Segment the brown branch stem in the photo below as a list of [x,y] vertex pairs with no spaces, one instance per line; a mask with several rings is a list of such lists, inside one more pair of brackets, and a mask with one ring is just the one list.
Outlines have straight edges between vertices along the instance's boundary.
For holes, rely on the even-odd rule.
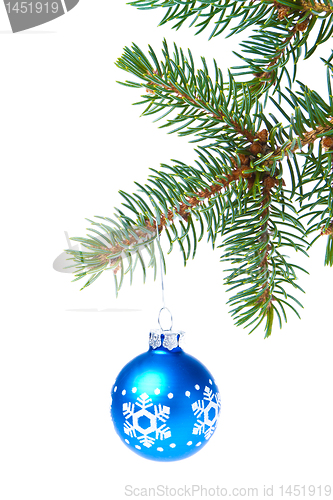
[[302,10],[307,10],[312,11],[318,13],[324,12],[331,13],[333,12],[333,6],[329,6],[321,3],[321,2],[314,2],[314,6],[310,1],[302,0],[301,1]]
[[[168,222],[172,222],[174,218],[174,212],[187,221],[192,209],[220,191],[228,186],[231,182],[239,180],[240,178],[247,179],[250,187],[253,183],[252,176],[254,174],[245,173],[243,172],[249,168],[247,164],[237,168],[233,169],[231,173],[227,174],[216,183],[205,189],[186,199],[186,203],[182,202],[177,210],[168,210],[167,215],[162,214],[160,218],[160,223],[158,226],[158,231],[161,232]],[[113,271],[115,275],[120,268],[120,263],[121,257],[112,258],[112,255],[116,254],[137,243],[137,239],[132,235],[128,239],[124,239],[121,243],[111,247],[103,246],[103,250],[109,251],[109,254],[98,254],[94,257],[99,260],[99,264],[95,266],[90,266],[89,269],[92,269],[101,265],[109,261],[112,264],[118,264]],[[146,227],[148,231],[156,233],[157,227],[156,219],[153,225],[146,219]],[[147,238],[147,232],[133,228],[132,229],[139,238]],[[98,247],[93,245],[90,247],[98,249]],[[243,162],[245,157],[241,154]]]
[[[255,177],[254,173],[248,172],[251,158],[256,160],[258,154],[266,152],[267,147],[268,133],[266,129],[264,129],[251,136],[252,143],[248,150],[248,155],[238,153],[239,164],[234,157],[230,159],[234,166],[232,171],[220,177],[218,181],[205,189],[198,192],[191,197],[187,197],[185,201],[180,203],[178,208],[173,207],[173,210],[169,209],[166,215],[162,214],[160,218],[160,222],[157,229],[157,221],[152,224],[147,218],[144,225],[149,232],[156,233],[157,230],[161,232],[168,223],[173,221],[175,213],[187,221],[192,209],[201,204],[206,200],[220,192],[232,182],[242,179],[247,180],[249,190],[252,188]],[[109,261],[112,265],[118,263],[113,272],[116,274],[120,267],[120,256],[113,259],[112,255],[116,254],[137,243],[136,237],[132,235],[128,238],[114,246],[108,247],[106,246],[102,248],[110,253],[108,254],[99,254],[95,256],[100,262],[98,266]],[[132,228],[138,238],[147,238],[147,233],[141,230]],[[98,248],[95,245],[91,248]],[[92,270],[95,266],[90,267]]]
[[[276,0],[265,0],[268,2],[274,4],[278,11],[284,9],[290,11],[287,13],[291,13],[299,11],[302,12],[306,11],[310,11],[316,13],[323,13],[321,12],[332,13],[333,11],[333,6],[326,5],[321,2],[315,1],[313,3],[308,0],[302,0],[297,4],[296,2],[294,7],[287,7],[283,4],[281,4]],[[263,0],[256,0],[261,1]],[[282,17],[279,18],[282,19]],[[285,17],[287,16],[282,16]]]
[[[307,145],[312,144],[319,138],[318,136],[333,129],[333,118],[330,118],[329,121],[331,125],[319,126],[303,134],[303,138],[300,140],[301,148],[297,141],[295,145],[292,149],[291,147],[292,143],[291,140],[289,144],[283,150],[283,152],[288,154],[289,149],[291,153],[292,153],[303,147]],[[269,164],[272,164],[275,157],[279,157],[281,155],[282,147],[277,147],[272,156],[268,159]]]
[[282,43],[282,48],[278,50],[274,57],[267,66],[265,70],[260,73],[256,73],[255,76],[261,79],[272,79],[273,74],[269,69],[273,67],[284,54],[286,50],[287,46],[295,36],[297,32],[305,30],[308,24],[308,21],[304,21],[303,23],[296,24],[290,31],[288,36],[284,40]]
[[[273,294],[269,300],[271,293],[269,282],[269,267],[268,258],[271,247],[269,243],[268,222],[267,219],[261,228],[262,231],[265,231],[260,237],[262,240],[267,242],[267,243],[263,252],[263,256],[260,265],[265,271],[266,277],[266,282],[261,286],[265,290],[261,296],[260,295],[259,301],[265,303],[266,303],[268,299],[267,311],[271,308],[271,304],[274,299]],[[261,219],[265,219],[269,212],[268,204],[269,204],[271,197],[271,189],[275,186],[279,184],[279,180],[278,180],[268,175],[262,179],[263,186],[262,191],[263,200],[262,198],[261,206],[266,206],[266,207],[261,214]]]

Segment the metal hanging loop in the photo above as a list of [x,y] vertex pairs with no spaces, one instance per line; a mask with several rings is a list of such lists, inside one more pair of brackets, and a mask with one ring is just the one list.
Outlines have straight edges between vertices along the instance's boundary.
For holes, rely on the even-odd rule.
[[[160,310],[159,312],[158,321],[160,327],[163,332],[166,331],[172,331],[173,323],[173,319],[172,315],[170,311],[167,307],[163,306]],[[169,328],[163,328],[162,324],[161,323],[161,314],[163,310],[165,310],[169,313],[170,317],[170,321],[171,325]]]

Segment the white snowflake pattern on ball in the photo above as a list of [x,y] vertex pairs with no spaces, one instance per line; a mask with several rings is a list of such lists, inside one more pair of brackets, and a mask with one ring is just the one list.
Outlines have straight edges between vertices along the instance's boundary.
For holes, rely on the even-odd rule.
[[[155,442],[158,439],[162,440],[171,437],[171,430],[164,422],[169,419],[170,411],[170,407],[163,405],[153,405],[152,400],[146,393],[142,393],[137,399],[136,403],[123,403],[123,414],[126,420],[124,424],[124,432],[131,437],[136,437],[143,446],[150,448]],[[154,406],[154,411],[153,413],[147,409]],[[146,425],[142,427],[144,425],[142,420],[146,420]],[[160,420],[163,425],[158,425]],[[136,404],[140,409],[136,410]],[[151,434],[155,434],[154,438]]]
[[[221,401],[219,393],[213,393],[213,390],[206,386],[204,392],[203,400],[199,400],[192,404],[192,409],[197,419],[193,429],[192,434],[199,435],[204,434],[206,441],[210,438],[216,428],[219,412],[221,405]],[[208,404],[205,403],[208,401]]]

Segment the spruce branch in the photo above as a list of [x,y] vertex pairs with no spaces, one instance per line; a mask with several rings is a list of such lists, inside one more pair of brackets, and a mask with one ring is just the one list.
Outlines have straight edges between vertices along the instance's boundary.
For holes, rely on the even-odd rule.
[[[171,21],[177,21],[172,28],[179,29],[185,21],[191,20],[190,26],[197,26],[197,35],[212,23],[215,25],[209,37],[210,38],[220,35],[225,30],[230,27],[230,35],[238,33],[258,23],[267,22],[271,18],[283,20],[296,13],[298,14],[303,12],[315,15],[325,14],[328,15],[333,12],[333,7],[329,0],[324,0],[323,2],[300,0],[295,1],[291,0],[280,0],[279,2],[275,0],[193,0],[189,1],[183,0],[134,0],[128,3],[142,10],[161,8],[167,10],[160,24],[161,25]],[[237,26],[232,27],[233,23]]]
[[[290,30],[280,30],[280,33],[275,31],[268,34],[265,33],[267,39],[263,42],[263,33],[256,33],[253,37],[249,37],[249,41],[240,44],[243,48],[245,52],[255,55],[259,53],[260,59],[255,59],[253,56],[249,58],[235,52],[235,54],[248,64],[234,68],[245,70],[240,73],[236,73],[237,76],[250,74],[251,78],[248,82],[252,91],[259,95],[268,89],[272,85],[276,85],[278,79],[282,78],[284,71],[290,83],[290,76],[286,69],[291,52],[294,56],[294,69],[299,58],[299,54],[295,58],[295,50],[298,45],[294,46],[290,43],[297,37],[296,43],[300,41],[299,33],[305,31],[308,25],[308,20],[296,23]],[[259,47],[258,38],[261,42]]]
[[[298,82],[300,89],[296,93],[288,89],[288,96],[279,90],[280,97],[295,111],[288,114],[272,97],[272,101],[288,120],[290,124],[289,140],[274,152],[270,161],[275,157],[282,158],[286,155],[295,160],[295,153],[301,150],[300,154],[304,159],[302,170],[299,174],[298,185],[300,189],[299,201],[301,204],[300,217],[308,219],[307,236],[314,232],[317,234],[310,244],[311,247],[320,236],[327,235],[328,239],[325,260],[325,265],[333,266],[333,253],[332,236],[330,230],[333,220],[333,176],[332,163],[333,141],[333,103],[331,81],[332,67],[327,63],[328,102],[301,82]],[[314,148],[317,143],[318,148],[316,152]],[[308,151],[303,151],[306,146]]]
[[[214,27],[209,38],[219,35],[229,27],[229,37],[246,29],[256,27],[250,37],[240,44],[241,53],[234,52],[242,61],[243,65],[233,67],[231,71],[234,77],[248,77],[247,82],[249,89],[254,95],[259,96],[268,91],[271,86],[277,87],[282,78],[286,76],[289,86],[296,77],[297,64],[304,50],[304,59],[309,58],[315,51],[319,45],[327,41],[333,35],[333,7],[330,0],[325,0],[321,2],[297,0],[230,0],[201,0],[197,1],[171,0],[156,0],[152,2],[145,0],[137,0],[130,3],[140,9],[159,8],[168,9],[160,24],[176,20],[174,27],[178,29],[187,19],[193,18],[191,24],[197,26],[199,33],[212,23]],[[309,35],[317,29],[317,36],[313,44],[309,46]],[[289,74],[288,63],[292,59],[293,75]]]
[[[250,328],[250,333],[263,323],[266,337],[270,336],[276,319],[281,326],[289,308],[299,316],[297,306],[302,307],[294,292],[303,292],[298,280],[298,273],[307,271],[289,260],[289,253],[294,251],[306,255],[309,248],[322,236],[328,236],[325,264],[333,267],[333,95],[331,85],[332,57],[323,61],[327,68],[328,102],[302,83],[297,81],[298,90],[294,91],[297,65],[301,58],[309,59],[319,45],[330,39],[333,33],[333,4],[331,0],[190,0],[135,0],[130,3],[141,9],[160,8],[167,9],[161,24],[174,20],[176,30],[188,19],[200,31],[214,23],[210,38],[229,28],[228,37],[251,27],[254,33],[240,45],[243,66],[232,68],[226,80],[214,59],[212,72],[202,56],[200,69],[196,69],[190,49],[186,53],[174,44],[173,54],[164,40],[161,61],[150,45],[147,56],[136,44],[125,48],[116,65],[134,76],[137,81],[124,81],[123,85],[145,91],[136,104],[145,106],[142,115],[151,116],[171,133],[194,138],[189,142],[200,143],[196,150],[197,158],[192,166],[173,159],[171,165],[162,164],[159,169],[151,169],[146,184],[135,183],[138,189],[132,193],[120,191],[123,201],[121,209],[117,208],[113,218],[100,217],[90,220],[89,235],[84,238],[71,238],[81,244],[83,249],[67,251],[75,262],[76,280],[87,279],[83,287],[89,286],[105,271],[112,270],[117,294],[123,284],[125,275],[129,273],[131,282],[136,268],[141,267],[145,282],[148,268],[152,268],[156,278],[157,264],[156,254],[160,253],[165,270],[165,255],[157,234],[165,233],[169,243],[169,254],[177,244],[185,265],[191,256],[195,257],[198,242],[206,235],[212,246],[223,249],[221,260],[230,264],[225,281],[231,296],[228,302],[236,325]],[[317,32],[315,42],[310,45],[309,38],[316,26]],[[285,75],[289,86],[285,90],[281,82]],[[269,108],[271,104],[277,109],[278,119]],[[289,60],[293,63],[293,76],[289,74]],[[306,240],[313,232],[316,237],[311,241]],[[285,180],[286,170],[290,175],[290,182]]]
[[[240,44],[242,53],[234,52],[242,61],[246,65],[236,66],[232,69],[234,77],[245,76],[250,77],[247,81],[252,93],[259,96],[268,91],[273,86],[278,89],[283,76],[286,76],[289,87],[296,78],[297,64],[302,54],[302,51],[305,46],[305,58],[310,57],[321,41],[317,41],[310,50],[307,47],[308,38],[315,25],[316,18],[309,13],[294,13],[294,14],[286,20],[276,19],[254,31],[252,35],[246,40]],[[292,59],[293,72],[292,77],[289,72],[288,63]]]
[[225,248],[225,253],[220,260],[232,263],[235,267],[224,270],[230,274],[224,279],[230,287],[227,291],[239,290],[228,302],[233,308],[231,312],[237,326],[252,327],[250,333],[265,320],[265,337],[271,335],[275,316],[282,327],[282,316],[287,322],[286,306],[290,308],[299,316],[298,312],[293,305],[292,301],[302,308],[299,300],[287,291],[288,286],[303,291],[297,283],[297,276],[296,272],[305,270],[298,265],[290,263],[287,256],[281,253],[282,247],[288,247],[306,254],[303,238],[305,232],[303,226],[297,218],[295,209],[288,202],[283,189],[284,181],[276,179],[268,174],[260,174],[258,184],[259,190],[257,195],[247,201],[247,210],[239,215],[225,233],[226,237],[220,248]]
[[161,127],[177,126],[172,131],[182,136],[193,134],[198,137],[194,141],[200,141],[218,138],[222,143],[226,135],[230,144],[232,133],[235,139],[233,146],[240,147],[255,140],[255,123],[248,119],[250,111],[257,103],[245,88],[237,88],[231,74],[226,85],[222,73],[214,60],[215,75],[213,79],[209,73],[206,61],[202,58],[203,68],[196,72],[192,55],[189,50],[187,55],[174,44],[174,51],[171,56],[165,39],[162,50],[163,60],[159,62],[153,49],[149,46],[149,59],[137,45],[133,44],[131,48],[125,47],[123,56],[117,60],[117,66],[139,78],[141,82],[124,81],[123,85],[136,88],[143,88],[148,91],[141,101],[135,104],[147,105],[142,115],[146,116],[163,113],[156,121],[171,115]]
[[[222,164],[221,160],[198,150],[198,159],[195,166],[191,167],[181,162],[175,162],[172,166],[162,165],[159,171],[151,169],[152,174],[148,177],[148,183],[143,186],[137,183],[140,194],[136,193],[130,194],[120,191],[124,201],[123,205],[127,210],[127,214],[117,208],[114,220],[107,217],[96,217],[99,221],[87,219],[93,227],[87,229],[95,234],[86,238],[71,238],[89,251],[67,250],[75,262],[76,281],[85,277],[89,278],[83,288],[94,282],[104,271],[112,270],[114,274],[117,294],[122,285],[124,275],[130,273],[131,280],[138,261],[142,268],[145,282],[147,267],[153,267],[156,277],[155,241],[158,232],[166,231],[169,241],[171,251],[175,242],[179,244],[186,265],[193,246],[192,257],[196,252],[197,243],[203,238],[205,222],[208,236],[214,246],[220,228],[230,216],[233,217],[238,208],[238,199],[243,189],[250,189],[252,185],[252,174],[246,172],[248,164],[238,167],[234,159],[231,167]],[[150,259],[147,265],[144,259],[143,252],[148,251]],[[200,236],[198,237],[195,226],[198,222],[200,226]],[[200,191],[194,191],[197,185],[201,186]],[[120,272],[120,281],[116,278]],[[192,244],[189,236],[192,235]],[[159,250],[163,256],[160,245]]]

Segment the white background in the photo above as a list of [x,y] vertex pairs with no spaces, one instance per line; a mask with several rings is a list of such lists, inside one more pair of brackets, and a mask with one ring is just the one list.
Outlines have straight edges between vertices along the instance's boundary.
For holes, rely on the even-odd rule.
[[[214,252],[204,241],[199,244],[197,257],[184,268],[177,249],[167,259],[166,297],[175,319],[175,327],[187,331],[187,351],[206,364],[218,382],[222,396],[222,412],[218,430],[208,446],[188,460],[165,464],[142,459],[124,447],[115,433],[109,415],[111,385],[124,363],[146,349],[149,329],[156,326],[160,302],[160,284],[150,276],[145,287],[139,270],[131,288],[127,281],[116,300],[112,276],[107,274],[86,290],[79,293],[81,282],[71,284],[71,275],[56,272],[51,264],[67,245],[63,232],[82,237],[88,224],[83,218],[98,215],[110,216],[120,202],[119,189],[132,191],[135,180],[145,182],[149,169],[174,158],[190,163],[195,155],[187,140],[158,129],[149,117],[139,118],[141,108],[130,105],[139,99],[140,92],[120,86],[116,81],[129,77],[113,64],[124,46],[134,41],[145,50],[149,42],[158,52],[163,37],[193,51],[199,64],[199,56],[215,57],[224,70],[238,62],[232,53],[241,37],[224,40],[223,36],[208,42],[208,31],[197,37],[186,26],[178,32],[157,25],[162,16],[161,10],[141,12],[123,2],[82,0],[70,13],[42,27],[12,36],[3,4],[0,8],[1,82],[0,92],[1,228],[1,288],[3,293],[1,323],[0,497],[4,500],[104,500],[125,498],[125,486],[142,487],[197,485],[234,488],[274,486],[274,498],[279,498],[279,485],[333,485],[332,322],[332,269],[324,268],[324,238],[311,250],[310,259],[296,257],[312,274],[299,279],[304,288],[302,322],[290,313],[288,323],[265,341],[261,330],[250,335],[234,327],[225,304],[227,300],[218,250]],[[298,76],[325,95],[325,73],[318,61],[319,55],[303,64]],[[329,56],[328,46],[320,54]]]

